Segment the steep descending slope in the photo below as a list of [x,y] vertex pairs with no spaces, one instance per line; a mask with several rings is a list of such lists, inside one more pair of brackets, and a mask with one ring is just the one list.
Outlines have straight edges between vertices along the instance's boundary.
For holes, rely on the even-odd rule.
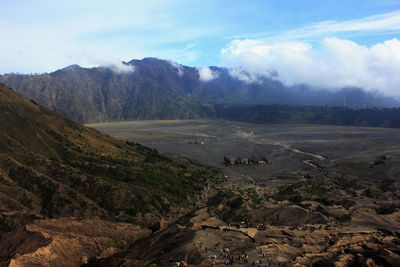
[[307,85],[287,87],[277,80],[259,76],[258,82],[247,82],[236,78],[227,68],[210,67],[215,79],[205,81],[201,80],[197,69],[153,58],[146,58],[142,60],[133,60],[125,64],[135,69],[130,72],[122,72],[103,67],[93,68],[83,68],[73,65],[49,74],[35,75],[24,75],[14,74],[0,75],[0,81],[25,96],[53,110],[61,113],[72,119],[82,122],[95,122],[109,120],[144,119],[182,119],[204,117],[215,117],[214,104],[276,104],[319,105],[342,106],[345,97],[348,107],[379,106],[386,107],[400,104],[391,98],[365,92],[358,88],[347,88],[334,92],[326,90],[314,90]]
[[138,144],[124,143],[95,130],[76,123],[48,109],[34,103],[0,84],[0,233],[24,224],[36,218],[49,218],[66,217],[87,218],[96,217],[115,221],[136,222],[149,225],[158,221],[162,217],[174,216],[177,208],[188,207],[196,200],[196,194],[200,193],[207,178],[211,176],[213,171],[182,161],[172,160]]

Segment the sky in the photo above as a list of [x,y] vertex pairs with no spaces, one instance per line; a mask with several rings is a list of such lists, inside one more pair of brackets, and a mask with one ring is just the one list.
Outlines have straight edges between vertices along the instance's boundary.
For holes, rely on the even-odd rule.
[[103,65],[120,65],[120,62],[147,57],[155,57],[198,68],[200,77],[205,82],[217,77],[207,66],[211,65],[229,67],[232,75],[249,82],[257,81],[258,77],[278,73],[277,79],[288,85],[307,83],[317,88],[321,87],[335,89],[346,86],[355,86],[389,95],[400,96],[400,0],[326,0],[322,1],[308,0],[181,0],[111,1],[71,0],[67,1],[41,0],[1,0],[0,11],[0,27],[2,35],[0,43],[0,73],[35,73],[50,72],[72,64],[88,67]]

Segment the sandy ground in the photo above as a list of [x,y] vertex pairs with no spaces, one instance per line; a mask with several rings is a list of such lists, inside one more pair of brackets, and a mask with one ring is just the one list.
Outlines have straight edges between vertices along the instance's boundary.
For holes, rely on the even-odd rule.
[[[211,197],[223,192],[222,197],[201,205],[188,225],[177,227],[193,233],[192,237],[168,255],[161,256],[160,261],[187,260],[194,266],[224,265],[221,258],[228,250],[236,260],[234,266],[253,266],[350,266],[395,266],[400,260],[400,148],[400,129],[311,125],[286,125],[254,124],[224,121],[190,120],[186,121],[145,121],[104,123],[87,125],[121,139],[140,143],[155,149],[166,155],[186,158],[211,166],[221,168],[227,175],[225,181],[209,189]],[[268,164],[256,165],[225,166],[223,158],[249,158],[253,156],[265,156]],[[250,223],[240,228],[233,226],[243,219]],[[236,259],[243,254],[249,255],[249,263]],[[149,238],[156,239],[163,235],[162,231]],[[238,207],[233,204],[239,197],[241,201]],[[265,227],[258,229],[259,223]],[[212,261],[214,254],[217,259]]]
[[[303,176],[301,172],[307,167],[315,167],[315,162],[319,165],[328,165],[336,161],[358,158],[373,157],[381,155],[400,156],[400,130],[383,128],[331,126],[319,125],[285,125],[253,124],[225,121],[195,120],[179,121],[142,121],[89,124],[88,126],[98,129],[120,139],[138,142],[158,150],[163,154],[176,155],[196,160],[204,164],[222,168],[231,176],[235,178],[245,179],[250,177],[260,182],[278,185],[292,182]],[[223,162],[224,156],[235,158],[248,158],[259,155],[266,156],[269,163],[262,166],[244,166],[226,167]]]

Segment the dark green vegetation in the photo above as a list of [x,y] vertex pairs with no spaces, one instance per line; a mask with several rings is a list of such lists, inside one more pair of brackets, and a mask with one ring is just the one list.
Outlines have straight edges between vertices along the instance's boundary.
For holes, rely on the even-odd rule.
[[[149,224],[168,214],[173,214],[176,207],[190,207],[195,201],[210,177],[219,175],[217,171],[195,165],[186,160],[170,159],[161,155],[156,151],[134,143],[120,141],[98,131],[73,122],[65,117],[32,102],[0,84],[0,231],[8,231],[17,226],[25,224],[37,218],[73,217],[80,218],[98,217],[115,221],[136,222]],[[145,221],[142,216],[148,216]]]
[[[342,106],[345,97],[348,106],[352,108],[373,107],[390,107],[399,106],[398,102],[391,98],[372,93],[368,93],[358,88],[345,88],[336,92],[325,90],[314,90],[304,85],[300,86],[288,87],[276,80],[263,77],[258,77],[257,81],[251,83],[240,80],[230,75],[228,69],[215,67],[209,67],[218,77],[210,81],[205,82],[200,80],[198,72],[195,68],[172,64],[167,61],[150,58],[140,60],[133,60],[127,63],[135,68],[135,72],[117,72],[105,67],[91,68],[84,68],[74,65],[48,74],[30,75],[9,74],[0,76],[0,81],[16,91],[44,106],[60,113],[76,121],[86,123],[113,120],[174,119],[207,118],[221,118],[232,119],[224,114],[224,110],[228,113],[232,108],[216,109],[215,105],[269,105],[276,104],[299,105],[315,105]],[[300,113],[294,117],[290,114],[288,119],[285,113],[275,119],[279,122],[295,122],[302,116],[301,122],[310,122],[308,113],[315,113],[313,119],[318,123],[325,123],[325,114],[335,112],[330,110],[325,111],[319,119],[320,112],[312,108],[302,108],[295,107],[288,113]],[[275,115],[288,112],[286,107],[244,107],[234,107],[235,110],[249,110],[263,112],[263,110],[278,109]],[[239,114],[238,118],[254,121],[254,117],[263,115],[247,115]],[[242,71],[243,76],[249,75]],[[343,116],[336,119],[343,120]],[[332,123],[330,117],[328,123]]]
[[218,105],[215,107],[216,117],[224,119],[241,121],[245,122],[262,123],[289,123],[339,125],[358,126],[381,127],[389,127],[400,128],[400,108],[390,108],[380,109],[376,108],[358,109],[353,109],[341,107],[337,107],[297,106],[277,105],[267,106],[263,105],[241,106],[226,106]]

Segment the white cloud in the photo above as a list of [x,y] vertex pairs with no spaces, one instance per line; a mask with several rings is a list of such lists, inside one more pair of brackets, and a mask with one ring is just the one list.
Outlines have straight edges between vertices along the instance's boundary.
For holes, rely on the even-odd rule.
[[320,40],[325,37],[339,36],[341,34],[348,34],[364,36],[365,35],[391,33],[396,33],[400,32],[400,10],[390,12],[366,17],[352,20],[340,21],[322,21],[310,24],[297,28],[286,31],[276,32],[264,32],[254,33],[247,35],[235,36],[234,39],[253,38],[265,41],[283,42],[297,40]]
[[184,71],[183,66],[174,61],[170,60],[167,61],[176,69],[178,76],[182,76],[184,73]]
[[197,68],[199,75],[199,79],[204,82],[206,82],[212,80],[216,78],[218,78],[218,73],[212,71],[209,67],[206,66],[204,67]]
[[382,33],[383,32],[400,31],[400,11],[394,11],[392,12],[376,15],[354,20],[349,20],[340,22],[334,21],[325,21],[312,24],[307,26],[303,28],[299,31],[299,29],[291,31],[291,33],[299,32],[300,35],[310,36],[315,35],[319,35],[325,33],[355,32],[374,32],[378,31]]
[[246,82],[257,82],[260,76],[276,77],[270,73],[277,72],[281,81],[288,85],[306,83],[314,86],[334,89],[346,86],[358,86],[368,90],[377,90],[388,95],[400,96],[400,57],[399,39],[394,39],[368,47],[364,46],[336,36],[365,36],[377,34],[389,34],[400,32],[400,10],[386,13],[347,21],[321,21],[290,30],[278,32],[258,33],[238,37],[227,45],[222,51],[223,63],[231,67],[230,74]]
[[111,56],[100,55],[96,55],[92,53],[93,54],[86,54],[86,57],[82,57],[76,60],[81,66],[85,67],[98,66],[102,66],[108,68],[109,68],[115,72],[119,73],[134,72],[135,70],[135,66],[127,64]]
[[263,40],[257,40],[248,39],[244,40],[234,40],[225,48],[221,50],[224,57],[225,64],[230,67],[230,74],[246,82],[257,82],[260,76],[272,77],[271,73],[277,71],[269,61],[272,60],[277,60],[277,52],[282,50],[287,52],[289,56],[299,56],[300,53],[307,50],[311,47],[305,43],[297,42],[292,42],[267,45]]
[[386,41],[370,47],[359,45],[353,41],[335,38],[325,38],[322,42],[320,48],[316,48],[305,42],[293,42],[269,44],[261,40],[235,40],[231,42],[221,51],[226,65],[236,69],[240,66],[250,73],[247,78],[239,75],[233,71],[231,74],[248,82],[248,77],[256,77],[260,75],[269,76],[275,70],[278,74],[278,79],[287,85],[306,83],[316,87],[321,87],[334,89],[349,86],[355,86],[370,90],[377,90],[388,95],[400,96],[400,41],[396,39]]
[[135,67],[132,65],[126,64],[122,62],[118,61],[120,62],[111,63],[103,66],[108,67],[111,69],[115,72],[122,73],[133,72],[135,71]]
[[256,83],[260,81],[260,77],[261,77],[264,75],[268,77],[269,77],[268,72],[266,72],[263,74],[257,73],[259,72],[250,71],[245,68],[241,66],[234,66],[229,68],[229,74],[233,77],[235,77],[247,83]]

